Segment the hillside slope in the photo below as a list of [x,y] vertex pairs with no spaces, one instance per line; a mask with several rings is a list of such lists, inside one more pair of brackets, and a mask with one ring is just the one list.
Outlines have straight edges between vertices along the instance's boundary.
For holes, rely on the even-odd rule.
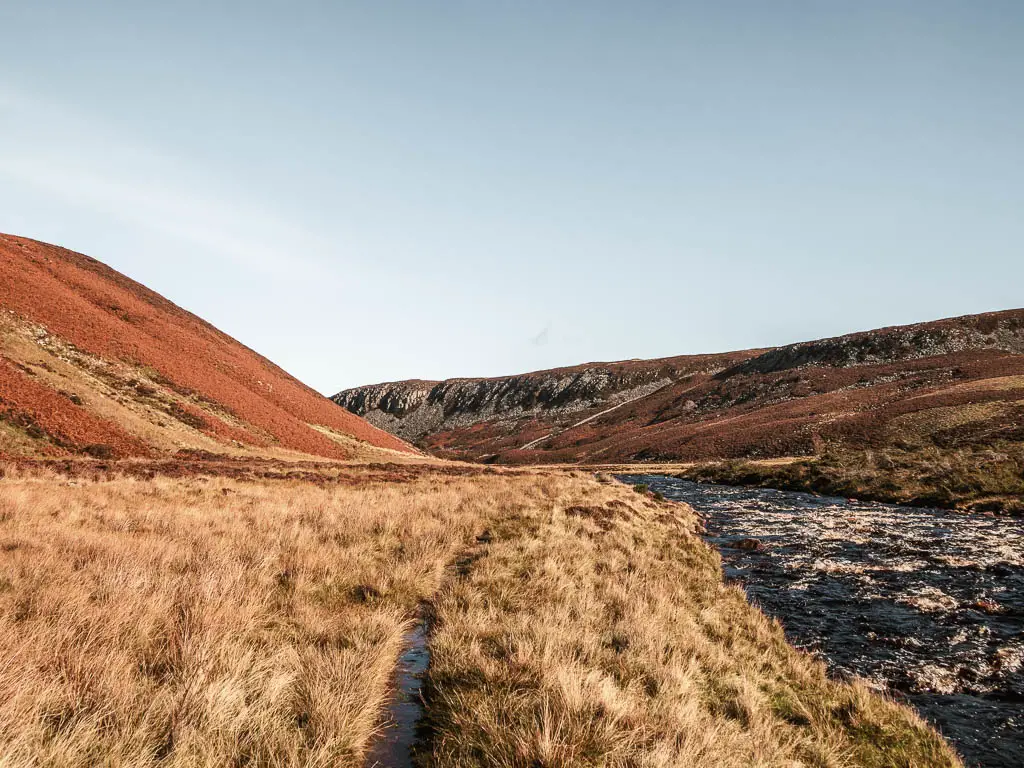
[[65,455],[82,453],[100,457],[159,456],[186,450],[245,455],[311,455],[343,460],[366,447],[405,452],[412,450],[406,443],[341,409],[264,358],[168,300],[89,257],[29,239],[0,234],[0,452],[10,455]]
[[1024,310],[1012,310],[881,329],[765,350],[581,366],[510,377],[433,382],[409,381],[344,390],[332,398],[350,411],[437,454],[505,463],[572,462],[682,461],[721,458],[758,458],[814,454],[830,444],[859,448],[926,445],[945,447],[1024,439]]

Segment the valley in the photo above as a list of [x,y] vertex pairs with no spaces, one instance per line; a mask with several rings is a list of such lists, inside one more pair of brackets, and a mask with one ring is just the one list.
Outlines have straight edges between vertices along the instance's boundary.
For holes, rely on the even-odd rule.
[[[961,758],[927,720],[859,680],[830,675],[826,664],[789,643],[781,626],[723,580],[720,555],[701,538],[701,520],[690,506],[636,491],[605,474],[570,468],[460,462],[426,452],[330,402],[219,330],[87,256],[6,234],[0,241],[0,761],[11,765],[256,766],[701,766],[961,766]],[[660,395],[674,375],[705,380],[746,357],[731,355],[655,365],[620,365],[607,378],[582,376],[570,390],[557,386],[516,407],[561,403],[568,422],[587,427]],[[566,394],[613,388],[593,419]]]
[[561,472],[615,473],[642,492],[693,505],[704,539],[721,553],[725,579],[783,627],[788,641],[819,659],[836,679],[854,679],[915,708],[955,746],[968,765],[1000,768],[1019,765],[1024,749],[1018,737],[1022,662],[1021,627],[1024,553],[1018,518],[1024,514],[1024,310],[1013,310],[889,328],[769,349],[704,356],[599,363],[499,378],[396,382],[345,390],[334,401],[435,456],[497,466],[546,466]]
[[1024,3],[402,2],[186,3],[0,3],[0,10],[0,474],[0,768],[1020,768],[1024,762],[1024,148]]

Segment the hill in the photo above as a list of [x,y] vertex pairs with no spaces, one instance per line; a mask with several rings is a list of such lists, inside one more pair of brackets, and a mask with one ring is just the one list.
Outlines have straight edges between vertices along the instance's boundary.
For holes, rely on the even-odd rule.
[[682,461],[815,455],[831,447],[848,449],[937,447],[946,449],[1024,439],[1024,310],[1011,310],[880,329],[764,350],[614,363],[598,363],[510,377],[397,382],[345,390],[332,398],[343,407],[437,455],[500,463]]
[[246,456],[349,458],[368,449],[407,453],[412,450],[405,442],[342,410],[258,354],[163,297],[89,257],[65,249],[19,237],[0,234],[0,452],[9,456],[55,456],[83,454],[101,458],[145,457],[201,452]]

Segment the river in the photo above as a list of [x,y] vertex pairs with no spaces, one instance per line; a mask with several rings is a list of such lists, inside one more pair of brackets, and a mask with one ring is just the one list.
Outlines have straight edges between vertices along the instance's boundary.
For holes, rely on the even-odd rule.
[[688,502],[707,521],[706,539],[721,551],[725,578],[742,584],[751,600],[782,623],[791,644],[819,655],[836,675],[856,675],[913,706],[951,741],[971,767],[1018,768],[1024,764],[1024,525],[1020,520],[824,497],[803,493],[718,486],[654,475],[628,475],[620,478],[634,484],[642,483],[670,499]]

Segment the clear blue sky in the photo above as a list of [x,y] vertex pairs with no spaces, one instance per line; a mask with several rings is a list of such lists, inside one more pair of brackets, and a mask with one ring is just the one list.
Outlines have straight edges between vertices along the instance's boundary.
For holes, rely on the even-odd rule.
[[380,380],[504,374],[587,361],[695,353],[776,344],[886,325],[1024,305],[1024,2],[1004,1],[636,2],[76,2],[51,0],[0,5],[0,231],[32,236],[93,255],[204,317],[325,393]]

